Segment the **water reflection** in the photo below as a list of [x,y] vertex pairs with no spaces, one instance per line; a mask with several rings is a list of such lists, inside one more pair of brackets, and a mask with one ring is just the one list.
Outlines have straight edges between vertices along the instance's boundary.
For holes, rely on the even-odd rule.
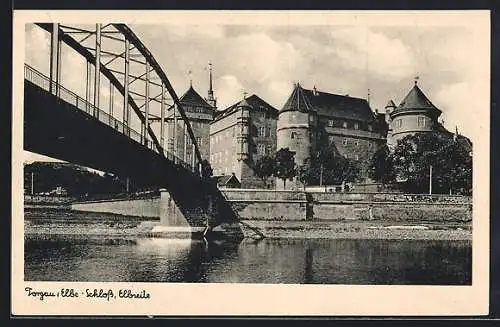
[[442,285],[471,284],[472,258],[471,241],[331,240],[274,240],[266,239],[259,242],[244,240],[238,244],[224,240],[210,243],[186,239],[139,238],[121,239],[62,237],[34,238],[25,238],[25,280],[84,281],[177,282],[271,283],[352,284],[438,284]]

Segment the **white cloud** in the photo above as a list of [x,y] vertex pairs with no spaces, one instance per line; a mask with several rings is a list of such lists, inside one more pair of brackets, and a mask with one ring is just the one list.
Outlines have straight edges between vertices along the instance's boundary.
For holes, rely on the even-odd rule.
[[444,119],[446,128],[451,131],[455,131],[455,127],[456,125],[461,133],[474,139],[481,127],[485,122],[477,118],[482,117],[483,109],[480,103],[470,92],[471,84],[464,82],[444,86],[438,91],[434,99],[433,103],[443,111],[442,118]]
[[240,78],[249,80],[256,83],[263,83],[278,79],[283,80],[290,80],[295,74],[295,70],[301,60],[300,54],[291,43],[285,41],[279,42],[274,40],[264,33],[253,33],[251,34],[241,35],[232,40],[226,50],[226,60],[231,62],[232,69]]
[[49,75],[50,43],[50,34],[44,30],[32,24],[29,25],[26,25],[25,54],[25,59],[26,63],[30,65],[44,74]]
[[162,28],[161,31],[171,34],[176,37],[181,38],[207,38],[214,39],[221,38],[225,35],[223,26],[219,25],[169,25]]
[[217,91],[217,103],[218,108],[223,109],[229,106],[242,99],[245,90],[243,84],[239,81],[237,77],[233,75],[225,75],[216,80],[215,84],[215,88]]
[[408,76],[415,73],[416,63],[413,55],[410,49],[399,39],[389,37],[381,33],[372,32],[369,28],[359,27],[349,27],[336,29],[331,31],[331,35],[333,39],[332,46],[335,52],[343,64],[347,65],[353,69],[366,70],[366,73],[375,74],[387,78],[396,79]]
[[282,108],[285,102],[291,94],[294,85],[290,82],[277,81],[275,82],[270,82],[267,91],[266,89],[265,100],[270,104],[274,106],[278,110]]

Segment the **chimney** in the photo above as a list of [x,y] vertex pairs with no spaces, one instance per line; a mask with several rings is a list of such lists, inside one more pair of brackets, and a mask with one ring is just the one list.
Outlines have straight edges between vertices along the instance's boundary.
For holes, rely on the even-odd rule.
[[314,84],[313,91],[313,95],[316,96],[318,95],[318,93],[315,85]]

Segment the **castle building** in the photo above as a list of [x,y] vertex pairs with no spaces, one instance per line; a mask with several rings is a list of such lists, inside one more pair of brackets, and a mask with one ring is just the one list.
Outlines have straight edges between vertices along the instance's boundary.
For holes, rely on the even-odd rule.
[[[179,102],[184,110],[196,140],[202,159],[210,159],[210,124],[214,119],[216,112],[216,97],[215,99],[212,83],[212,66],[209,62],[209,88],[205,99],[193,88],[192,81],[190,81],[190,86],[186,92],[180,97]],[[186,125],[177,110],[175,110],[175,105],[168,108],[165,120],[165,127],[167,143],[167,150],[186,162],[193,165],[197,162],[193,143],[188,133]]]
[[241,184],[241,188],[274,188],[274,182],[270,177],[267,182],[255,175],[254,166],[258,159],[266,155],[273,155],[276,151],[276,129],[278,110],[256,95],[252,95],[219,112],[210,126],[210,163],[216,176],[233,174]]
[[[210,104],[190,85],[189,89],[183,94],[179,100],[186,114],[196,139],[202,158],[208,160],[210,156],[210,124],[214,118],[216,109]],[[167,149],[181,159],[188,163],[192,164],[196,160],[193,144],[188,132],[186,125],[177,111],[174,115],[174,105],[168,109],[166,117],[166,124],[165,128],[168,145]],[[177,146],[174,148],[174,143]]]
[[[279,112],[277,127],[277,149],[288,148],[295,153],[295,162],[297,166],[302,165],[309,156],[326,142],[332,145],[337,155],[356,160],[364,164],[368,162],[379,147],[385,144],[388,126],[385,121],[385,115],[373,112],[365,99],[351,97],[318,91],[315,87],[311,90],[305,89],[297,83],[285,104]],[[293,183],[286,183],[287,187],[294,187]]]
[[391,100],[386,108],[386,116],[388,116],[389,125],[388,146],[395,146],[399,140],[408,135],[419,133],[435,131],[446,131],[442,125],[437,121],[442,111],[435,106],[431,102],[417,85],[416,80],[413,87],[409,92],[398,107],[394,108],[394,104]]

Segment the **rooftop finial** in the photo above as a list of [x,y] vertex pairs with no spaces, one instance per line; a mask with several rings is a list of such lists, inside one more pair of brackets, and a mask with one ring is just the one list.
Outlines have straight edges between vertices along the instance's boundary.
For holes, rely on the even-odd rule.
[[189,81],[190,83],[190,87],[192,87],[192,71],[190,70],[188,70]]
[[419,76],[418,75],[414,77],[414,85],[416,86],[418,84]]
[[370,90],[368,87],[367,94],[367,101],[369,105],[370,103]]
[[315,84],[313,87],[313,95],[315,96],[319,95],[318,94]]
[[243,91],[243,99],[246,99],[248,93],[245,91]]
[[211,61],[208,62],[209,74],[209,95],[212,94],[213,94],[212,83],[212,66]]
[[212,65],[211,61],[208,62],[209,78],[209,85],[207,97],[206,99],[208,103],[214,107],[216,107],[216,99],[214,96],[213,88],[212,71]]

